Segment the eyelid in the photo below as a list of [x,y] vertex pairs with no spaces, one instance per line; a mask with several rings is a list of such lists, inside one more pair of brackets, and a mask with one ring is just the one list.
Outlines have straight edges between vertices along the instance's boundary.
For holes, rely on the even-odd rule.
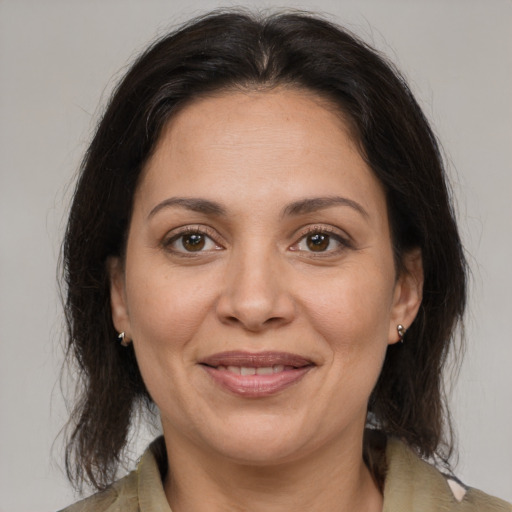
[[332,225],[320,224],[312,224],[303,227],[298,230],[295,235],[296,239],[302,238],[307,235],[313,233],[319,233],[332,235],[337,237],[348,242],[353,240],[348,233],[341,229]]
[[199,251],[195,252],[180,251],[170,248],[172,243],[173,243],[181,237],[190,234],[199,234],[209,238],[217,247],[213,250],[221,250],[218,248],[224,249],[225,244],[219,242],[219,238],[222,238],[217,231],[206,225],[196,224],[198,225],[187,225],[175,228],[166,233],[162,240],[161,244],[164,249],[182,256],[195,256],[206,253],[211,253],[212,250]]
[[306,236],[313,234],[324,234],[332,237],[343,247],[336,249],[322,252],[306,251],[307,252],[315,257],[324,257],[331,256],[336,253],[345,248],[351,248],[354,246],[352,238],[344,231],[331,225],[322,225],[317,224],[313,225],[310,225],[300,229],[295,236],[295,242],[290,246],[290,250],[295,251],[292,247],[297,246]]

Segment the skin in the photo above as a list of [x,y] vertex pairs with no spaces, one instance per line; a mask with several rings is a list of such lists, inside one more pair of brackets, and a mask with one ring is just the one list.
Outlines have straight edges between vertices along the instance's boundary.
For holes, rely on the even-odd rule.
[[[197,100],[180,111],[167,125],[137,187],[124,261],[110,260],[112,314],[115,328],[132,340],[141,374],[160,411],[171,471],[163,485],[174,512],[233,510],[270,511],[309,510],[381,510],[382,498],[362,460],[362,440],[368,399],[380,372],[388,344],[398,342],[397,324],[411,325],[421,302],[422,273],[421,256],[417,250],[404,255],[405,272],[396,276],[385,196],[380,184],[361,157],[341,115],[330,104],[305,91],[281,88],[264,92],[228,92]],[[234,350],[251,352],[282,351],[300,355],[313,363],[303,379],[268,397],[248,398],[226,391],[214,381],[199,362],[212,354]],[[187,202],[169,203],[172,198],[197,198],[214,202],[224,211],[194,211]],[[342,197],[345,202],[309,204],[307,211],[291,211],[290,205],[306,199],[327,198]],[[189,251],[193,240],[204,243],[201,250]],[[311,244],[323,235],[324,245]]]

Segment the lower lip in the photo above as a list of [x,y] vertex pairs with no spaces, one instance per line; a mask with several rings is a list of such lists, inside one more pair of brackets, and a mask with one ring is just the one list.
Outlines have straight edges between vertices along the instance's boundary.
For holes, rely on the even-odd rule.
[[217,370],[216,368],[208,366],[202,366],[215,382],[228,391],[237,395],[250,398],[257,398],[271,396],[285,389],[299,381],[311,370],[312,366],[307,366],[291,370],[287,370],[269,375],[242,375],[233,373],[226,370]]

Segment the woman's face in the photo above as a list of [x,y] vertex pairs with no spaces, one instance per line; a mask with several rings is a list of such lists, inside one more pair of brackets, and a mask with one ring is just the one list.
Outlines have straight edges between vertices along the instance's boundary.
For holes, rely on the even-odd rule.
[[398,341],[397,324],[410,325],[421,300],[421,259],[416,251],[404,257],[408,273],[396,276],[384,191],[359,154],[346,125],[332,106],[305,91],[278,89],[271,92],[225,93],[195,101],[171,119],[142,175],[135,197],[124,264],[111,260],[113,320],[116,328],[132,339],[139,367],[148,391],[159,408],[167,444],[193,447],[200,451],[251,464],[276,463],[294,459],[338,443],[359,441],[364,427],[368,399],[378,377],[388,344]]

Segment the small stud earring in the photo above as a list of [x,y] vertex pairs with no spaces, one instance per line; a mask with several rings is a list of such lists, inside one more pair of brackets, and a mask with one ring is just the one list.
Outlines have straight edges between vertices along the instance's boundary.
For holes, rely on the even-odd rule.
[[399,340],[402,344],[404,341],[404,337],[407,331],[407,330],[402,324],[398,324],[397,327],[397,331],[399,336]]
[[120,342],[122,346],[126,347],[129,345],[129,341],[126,336],[124,331],[118,335],[118,339],[121,340]]

